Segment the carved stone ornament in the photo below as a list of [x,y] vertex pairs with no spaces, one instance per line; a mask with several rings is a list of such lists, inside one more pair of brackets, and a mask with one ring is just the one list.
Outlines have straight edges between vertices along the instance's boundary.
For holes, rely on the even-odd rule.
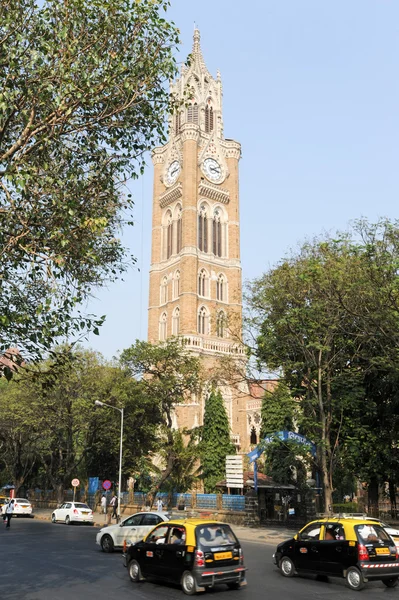
[[199,193],[200,197],[205,198],[218,202],[225,204],[229,204],[229,191],[207,181],[203,179],[199,186]]
[[171,204],[176,201],[182,197],[182,184],[183,183],[179,182],[169,189],[160,196],[159,201],[160,207],[163,208]]

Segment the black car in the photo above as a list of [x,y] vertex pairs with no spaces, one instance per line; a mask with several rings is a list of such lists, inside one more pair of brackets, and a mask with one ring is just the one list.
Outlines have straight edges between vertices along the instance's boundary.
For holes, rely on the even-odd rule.
[[388,587],[396,587],[399,579],[399,558],[394,541],[380,524],[366,519],[346,519],[342,517],[321,519],[310,523],[291,539],[279,544],[274,555],[275,562],[283,576],[289,577],[303,573],[330,576],[345,577],[349,587],[354,590],[361,590],[369,580],[380,580]]
[[152,530],[145,539],[129,547],[124,554],[124,563],[127,568],[131,581],[136,582],[150,577],[180,584],[186,594],[191,595],[217,584],[226,584],[229,589],[238,589],[246,584],[242,549],[238,540],[228,524],[196,519],[163,522]]

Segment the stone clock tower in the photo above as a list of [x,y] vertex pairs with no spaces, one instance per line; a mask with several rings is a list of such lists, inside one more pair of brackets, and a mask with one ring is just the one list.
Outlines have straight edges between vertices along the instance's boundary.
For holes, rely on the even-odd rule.
[[[169,121],[169,143],[153,151],[154,174],[152,244],[150,280],[148,337],[150,342],[159,342],[171,336],[181,336],[185,338],[187,348],[204,357],[209,369],[220,355],[233,355],[244,360],[244,352],[238,341],[241,332],[242,286],[240,255],[239,211],[239,164],[241,149],[239,142],[223,137],[222,84],[220,74],[214,79],[206,68],[201,51],[199,30],[195,30],[190,67],[182,67],[180,78],[171,87],[171,93],[184,102],[180,110]],[[220,384],[230,422],[232,438],[238,448],[245,450],[247,434],[245,389],[240,393],[224,380]],[[194,427],[203,423],[203,398],[192,398],[190,403],[176,408],[176,426]]]

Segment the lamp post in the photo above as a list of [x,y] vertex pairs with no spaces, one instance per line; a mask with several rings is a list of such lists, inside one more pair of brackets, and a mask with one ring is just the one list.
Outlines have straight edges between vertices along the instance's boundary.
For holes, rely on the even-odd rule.
[[120,443],[119,466],[119,474],[118,495],[118,522],[120,521],[121,499],[122,470],[122,459],[123,437],[124,411],[123,407],[121,409],[98,400],[96,400],[95,403],[96,406],[107,407],[114,409],[120,412],[121,416],[121,422]]

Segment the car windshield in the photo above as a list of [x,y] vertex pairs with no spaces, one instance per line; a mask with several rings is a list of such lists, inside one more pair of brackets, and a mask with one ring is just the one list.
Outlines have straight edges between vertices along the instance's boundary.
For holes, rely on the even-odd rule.
[[89,509],[90,511],[90,507],[86,504],[82,503],[75,503],[75,508],[85,509]]
[[376,542],[381,543],[389,544],[391,542],[390,537],[381,525],[373,524],[355,525],[356,532],[361,543],[366,545],[371,544]]
[[16,498],[15,501],[17,503],[28,503],[29,505],[29,501],[27,499],[21,498]]
[[198,543],[202,546],[209,547],[217,545],[218,546],[229,545],[237,543],[237,540],[234,534],[228,525],[213,524],[209,524],[196,527],[196,534]]

